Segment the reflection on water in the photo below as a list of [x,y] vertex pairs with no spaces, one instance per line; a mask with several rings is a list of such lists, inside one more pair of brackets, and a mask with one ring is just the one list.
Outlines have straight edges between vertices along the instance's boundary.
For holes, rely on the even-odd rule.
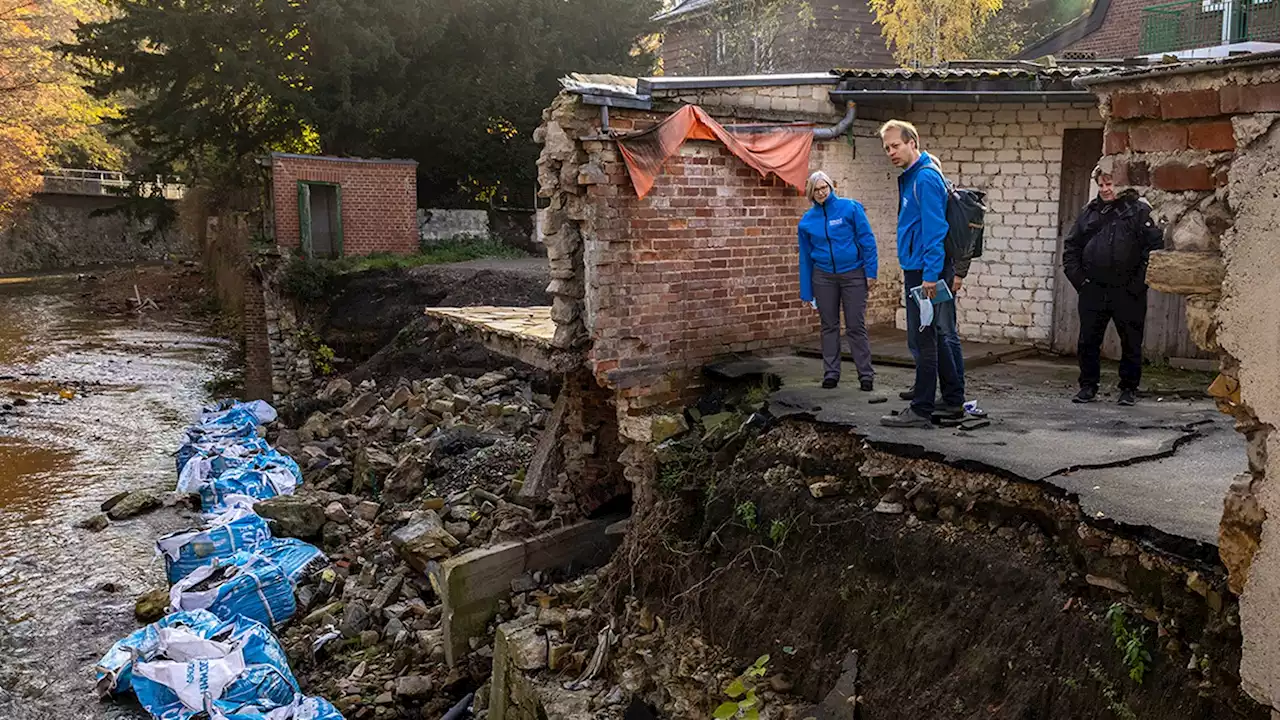
[[104,319],[88,312],[74,276],[0,281],[0,718],[143,718],[141,710],[93,701],[91,693],[93,664],[113,641],[137,627],[132,617],[132,601],[144,591],[163,586],[163,567],[154,561],[154,537],[191,522],[170,509],[111,526],[98,534],[75,528],[74,523],[98,512],[101,501],[120,491],[145,487],[170,490],[175,478],[172,455],[184,424],[204,397],[202,387],[226,345],[180,327],[139,319]]

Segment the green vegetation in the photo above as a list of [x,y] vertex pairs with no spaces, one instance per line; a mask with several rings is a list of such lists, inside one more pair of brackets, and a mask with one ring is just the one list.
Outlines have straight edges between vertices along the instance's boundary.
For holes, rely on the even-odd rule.
[[722,703],[714,710],[713,717],[717,720],[724,720],[741,717],[745,720],[759,720],[761,702],[756,693],[757,682],[766,674],[770,656],[764,654],[725,688],[724,693],[730,699]]
[[1115,603],[1107,610],[1106,619],[1110,625],[1116,647],[1123,653],[1123,661],[1129,672],[1129,677],[1136,683],[1141,684],[1152,658],[1145,646],[1149,630],[1146,626],[1140,626],[1136,631],[1130,628],[1127,621],[1128,610],[1122,603]]

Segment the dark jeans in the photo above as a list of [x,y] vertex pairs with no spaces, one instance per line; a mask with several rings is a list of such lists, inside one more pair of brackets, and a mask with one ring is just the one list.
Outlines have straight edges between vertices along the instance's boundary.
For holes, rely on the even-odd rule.
[[[962,345],[958,336],[957,301],[945,304],[950,306],[944,313],[939,313],[940,306],[935,306],[935,326],[942,340],[943,346],[952,357],[952,361],[957,372],[960,394],[964,396],[965,374]],[[914,360],[918,361],[918,349],[917,342],[918,326],[908,323],[907,334],[908,349]]]
[[851,352],[860,379],[870,379],[874,377],[869,339],[865,322],[865,313],[868,291],[867,281],[864,270],[860,269],[845,273],[835,274],[814,267],[812,282],[813,291],[820,315],[822,351],[824,362],[824,379],[839,379],[841,372],[840,312],[843,308],[845,326]]
[[1100,353],[1108,323],[1113,321],[1121,342],[1122,356],[1119,367],[1119,386],[1121,390],[1137,390],[1141,379],[1143,334],[1147,307],[1147,287],[1141,284],[1140,289],[1126,287],[1109,287],[1088,281],[1079,290],[1080,331],[1077,350],[1080,368],[1079,383],[1081,387],[1090,386],[1097,387],[1100,382]]
[[[909,295],[909,289],[922,283],[923,272],[919,270],[905,270],[904,275],[904,287],[908,332],[915,330],[916,357],[915,395],[910,408],[921,416],[930,417],[935,407],[935,397],[940,380],[942,402],[948,405],[956,406],[963,405],[964,393],[954,354],[943,338],[944,328],[954,331],[955,321],[955,302],[942,303],[934,305],[934,323],[920,330],[920,310],[915,300]],[[949,267],[940,281],[950,285],[952,276]]]

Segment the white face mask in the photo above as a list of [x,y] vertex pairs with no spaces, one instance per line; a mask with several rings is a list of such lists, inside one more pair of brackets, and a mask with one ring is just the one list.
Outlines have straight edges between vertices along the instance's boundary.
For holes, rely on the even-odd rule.
[[924,295],[923,288],[919,286],[911,289],[911,296],[918,304],[920,311],[920,323],[919,330],[923,331],[932,325],[933,315],[933,303],[931,299]]

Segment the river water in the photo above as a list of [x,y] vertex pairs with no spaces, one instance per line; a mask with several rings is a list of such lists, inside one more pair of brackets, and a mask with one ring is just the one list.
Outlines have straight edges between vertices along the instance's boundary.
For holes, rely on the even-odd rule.
[[99,504],[119,491],[146,488],[172,490],[176,476],[173,457],[183,427],[206,396],[204,386],[229,349],[224,342],[193,332],[193,326],[140,317],[105,317],[91,311],[84,286],[76,277],[0,278],[0,718],[7,720],[60,720],[147,717],[136,705],[97,702],[92,692],[94,663],[114,641],[139,626],[131,614],[136,597],[147,590],[165,587],[162,564],[154,556],[154,540],[159,534],[190,525],[191,514],[170,508],[115,524],[96,534],[73,525],[99,512]]

